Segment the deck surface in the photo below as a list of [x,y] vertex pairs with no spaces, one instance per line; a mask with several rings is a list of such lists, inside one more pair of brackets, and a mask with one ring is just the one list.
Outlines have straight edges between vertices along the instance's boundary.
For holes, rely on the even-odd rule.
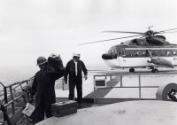
[[176,102],[162,101],[148,100],[150,101],[145,100],[147,101],[130,101],[119,103],[112,104],[103,106],[97,107],[88,108],[79,110],[76,114],[69,115],[64,117],[52,117],[41,122],[36,125],[59,125],[57,124],[66,125],[91,125],[89,124],[96,125],[110,125],[108,124],[115,125],[165,125],[169,124],[172,125],[176,125],[177,123],[177,106]]

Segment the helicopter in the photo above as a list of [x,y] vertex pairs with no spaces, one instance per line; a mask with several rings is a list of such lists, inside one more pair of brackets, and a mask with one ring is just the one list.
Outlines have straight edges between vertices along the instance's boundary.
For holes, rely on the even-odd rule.
[[156,72],[160,71],[158,69],[159,67],[163,67],[172,69],[177,66],[177,44],[173,44],[168,42],[163,34],[166,33],[170,33],[170,31],[173,31],[177,29],[177,28],[174,28],[160,31],[156,32],[151,29],[153,27],[148,27],[148,30],[145,32],[139,32],[119,31],[105,31],[103,32],[114,33],[124,33],[135,34],[133,35],[110,39],[91,42],[84,43],[81,45],[96,43],[115,40],[129,38],[135,37],[135,38],[121,43],[117,45],[112,46],[106,53],[102,54],[102,59],[113,69],[123,68],[122,69],[128,68],[130,73],[131,72],[135,72],[135,68],[146,68],[151,69],[151,72]]

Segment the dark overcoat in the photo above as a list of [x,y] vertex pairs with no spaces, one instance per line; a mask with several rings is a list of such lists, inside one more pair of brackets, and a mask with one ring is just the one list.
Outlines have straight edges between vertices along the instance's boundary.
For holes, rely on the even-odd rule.
[[[69,61],[66,66],[65,73],[65,79],[66,81],[69,74],[69,81],[71,81],[75,79],[76,79],[75,66],[74,60],[73,59]],[[85,76],[86,74],[87,76],[87,70],[85,64],[80,60],[79,59],[77,66],[77,79],[82,79],[82,70]]]
[[35,95],[35,106],[36,108],[42,105],[46,105],[47,106],[53,104],[51,103],[55,103],[56,99],[55,88],[55,80],[63,76],[64,74],[64,70],[62,70],[55,72],[50,71],[50,70],[49,66],[48,68],[41,70],[36,73],[32,87],[31,94],[34,95]]

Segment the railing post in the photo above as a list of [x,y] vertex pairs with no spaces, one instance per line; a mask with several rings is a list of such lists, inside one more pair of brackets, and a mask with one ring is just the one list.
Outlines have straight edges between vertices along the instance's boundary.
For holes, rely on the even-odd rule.
[[[26,91],[22,86],[23,83],[22,82],[18,84],[20,84],[20,86],[22,93],[22,97],[24,101],[25,104],[28,100],[28,98],[26,94]],[[27,86],[29,81],[24,82],[26,83]]]
[[141,99],[141,75],[139,73],[138,77],[139,81],[139,99]]
[[107,75],[105,73],[105,85],[107,88]]
[[110,76],[110,80],[112,80],[113,79],[111,74]]
[[95,82],[96,76],[94,74],[93,79],[93,84],[94,82],[93,88],[95,92]]
[[3,113],[4,121],[5,122],[6,121],[8,125],[12,125],[12,124],[9,117],[7,113],[7,111],[6,107],[5,107],[1,104],[0,103],[0,107]]
[[0,81],[0,85],[3,87],[4,95],[4,100],[6,104],[8,102],[7,95],[7,90],[5,85],[1,82]]
[[5,103],[8,103],[7,93],[7,89],[4,85],[4,99]]
[[[12,86],[9,87],[10,91],[10,95],[12,100],[14,100],[14,98],[13,93]],[[13,101],[11,105],[12,105],[12,113],[15,114],[15,108],[14,101]]]
[[[62,90],[64,90],[64,86],[65,82],[64,84],[64,79],[60,79],[62,80]],[[67,82],[67,80],[65,81]],[[67,84],[68,83],[66,83],[66,84]]]
[[95,99],[95,89],[96,91],[95,85],[96,75],[93,75],[93,85],[94,83],[93,88],[94,89],[93,92],[94,93],[93,96],[94,104],[96,102]]
[[120,87],[123,87],[123,82],[122,79],[123,81],[122,77],[123,77],[121,73],[120,78]]

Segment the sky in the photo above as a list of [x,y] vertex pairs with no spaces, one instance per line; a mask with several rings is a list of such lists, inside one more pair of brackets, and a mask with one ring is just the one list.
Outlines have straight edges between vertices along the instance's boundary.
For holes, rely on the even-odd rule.
[[[158,31],[173,28],[177,28],[177,0],[24,0],[0,0],[0,65],[1,71],[10,72],[9,70],[3,70],[7,68],[19,68],[20,70],[25,72],[25,68],[31,69],[31,71],[37,70],[36,63],[37,57],[42,56],[48,57],[52,53],[59,54],[65,63],[71,59],[73,53],[81,53],[81,59],[85,62],[87,66],[95,64],[96,65],[104,65],[101,55],[106,52],[107,52],[110,47],[128,39],[125,39],[108,42],[79,46],[80,43],[89,42],[125,36],[130,34],[103,33],[102,31],[109,30],[134,31],[137,32],[145,32],[148,26],[153,26],[153,30]],[[177,43],[177,33],[172,33],[170,34],[166,34],[167,40],[173,43]]]

